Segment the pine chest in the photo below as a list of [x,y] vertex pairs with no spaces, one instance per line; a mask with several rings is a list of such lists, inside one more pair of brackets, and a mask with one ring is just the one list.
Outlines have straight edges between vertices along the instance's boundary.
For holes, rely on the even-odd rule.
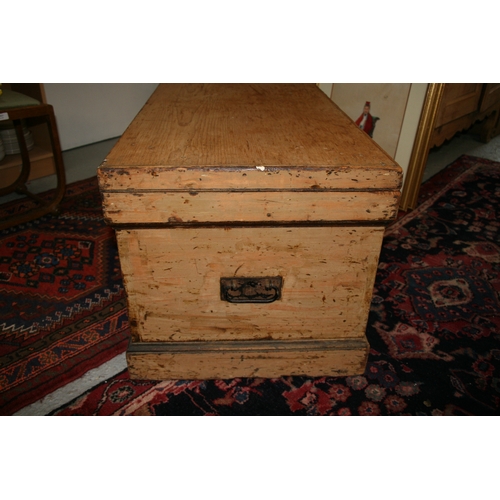
[[371,297],[385,225],[396,216],[402,175],[400,167],[313,84],[208,84],[160,84],[98,170],[106,220],[115,227],[129,308],[131,339],[127,354],[130,377],[150,379],[198,379],[295,375],[325,376],[360,374],[364,371],[369,346],[365,334]]

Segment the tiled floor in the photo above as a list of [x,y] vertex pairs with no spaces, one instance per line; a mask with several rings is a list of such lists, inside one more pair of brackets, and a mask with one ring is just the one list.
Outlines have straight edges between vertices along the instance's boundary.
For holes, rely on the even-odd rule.
[[457,159],[460,155],[465,154],[476,156],[500,162],[500,136],[496,137],[486,144],[479,141],[476,136],[470,133],[463,133],[458,135],[438,148],[435,148],[430,152],[422,181],[424,182],[436,173]]

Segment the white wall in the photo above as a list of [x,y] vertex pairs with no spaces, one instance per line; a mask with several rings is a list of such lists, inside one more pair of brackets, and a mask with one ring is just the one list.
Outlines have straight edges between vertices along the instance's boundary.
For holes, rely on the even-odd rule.
[[412,83],[406,108],[400,136],[394,159],[403,168],[403,179],[406,179],[411,156],[426,95],[428,83]]
[[322,91],[330,98],[332,97],[333,85],[333,83],[320,83],[318,84],[317,84]]
[[123,133],[158,85],[157,83],[138,84],[120,83],[116,84],[104,83],[86,83],[80,84],[44,83],[47,102],[54,107],[61,143],[62,150],[66,150],[119,136]]

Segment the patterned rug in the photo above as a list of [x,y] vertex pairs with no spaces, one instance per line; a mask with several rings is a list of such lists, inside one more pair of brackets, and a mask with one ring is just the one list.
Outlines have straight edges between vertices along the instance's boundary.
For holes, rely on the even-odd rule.
[[[88,370],[105,362],[125,350],[127,343],[128,327],[126,306],[115,240],[113,232],[103,221],[100,196],[95,178],[70,185],[58,216],[45,216],[34,221],[0,232],[0,414],[9,415],[85,374]],[[12,202],[0,206],[0,218],[29,209],[33,202]]]
[[[365,374],[353,377],[285,377],[277,379],[240,379],[204,381],[167,380],[161,382],[130,380],[126,370],[92,388],[50,414],[55,415],[499,415],[500,408],[500,163],[463,155],[445,170],[426,183],[421,191],[421,204],[387,228],[381,255],[367,329],[371,349]],[[57,377],[68,377],[71,355],[52,361],[53,380],[43,379],[40,358],[50,359],[49,352],[68,353],[54,341],[52,350],[45,348],[58,331],[60,340],[77,350],[87,341],[79,362],[73,362],[79,373],[106,360],[106,349],[124,352],[127,328],[113,236],[97,216],[93,221],[94,230],[68,231],[44,244],[47,234],[56,234],[56,222],[76,226],[76,214],[44,221],[44,231],[31,227],[2,233],[0,247],[2,261],[1,310],[11,318],[2,327],[0,382],[11,398],[2,406],[9,411],[22,407],[37,389],[39,397],[61,384]],[[99,202],[95,186],[69,206],[87,206],[83,214],[95,209]],[[100,244],[106,250],[100,259],[88,249],[98,247],[99,235],[107,232]],[[85,339],[85,323],[95,336],[95,346]],[[48,284],[47,269],[61,269],[62,276],[52,272],[54,283]],[[16,375],[25,379],[24,386],[14,392]],[[13,302],[24,306],[23,315],[13,313]],[[28,354],[31,345],[36,368],[31,369]],[[39,284],[38,295],[31,289],[31,282]],[[85,293],[75,286],[79,283],[88,286]],[[12,395],[23,399],[23,403],[14,404]],[[72,261],[78,262],[81,268],[72,270]],[[48,299],[50,290],[58,299]],[[85,358],[85,350],[95,353]],[[34,333],[43,328],[46,334]],[[52,233],[45,227],[52,225]]]

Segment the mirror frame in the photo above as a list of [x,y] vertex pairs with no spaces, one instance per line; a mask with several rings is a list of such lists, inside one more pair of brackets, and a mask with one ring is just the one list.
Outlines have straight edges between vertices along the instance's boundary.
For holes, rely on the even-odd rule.
[[400,210],[405,211],[414,209],[417,204],[420,188],[422,181],[429,152],[429,147],[437,115],[444,91],[445,84],[441,83],[432,83],[427,86],[427,91],[421,114],[419,123],[402,191],[400,203]]

